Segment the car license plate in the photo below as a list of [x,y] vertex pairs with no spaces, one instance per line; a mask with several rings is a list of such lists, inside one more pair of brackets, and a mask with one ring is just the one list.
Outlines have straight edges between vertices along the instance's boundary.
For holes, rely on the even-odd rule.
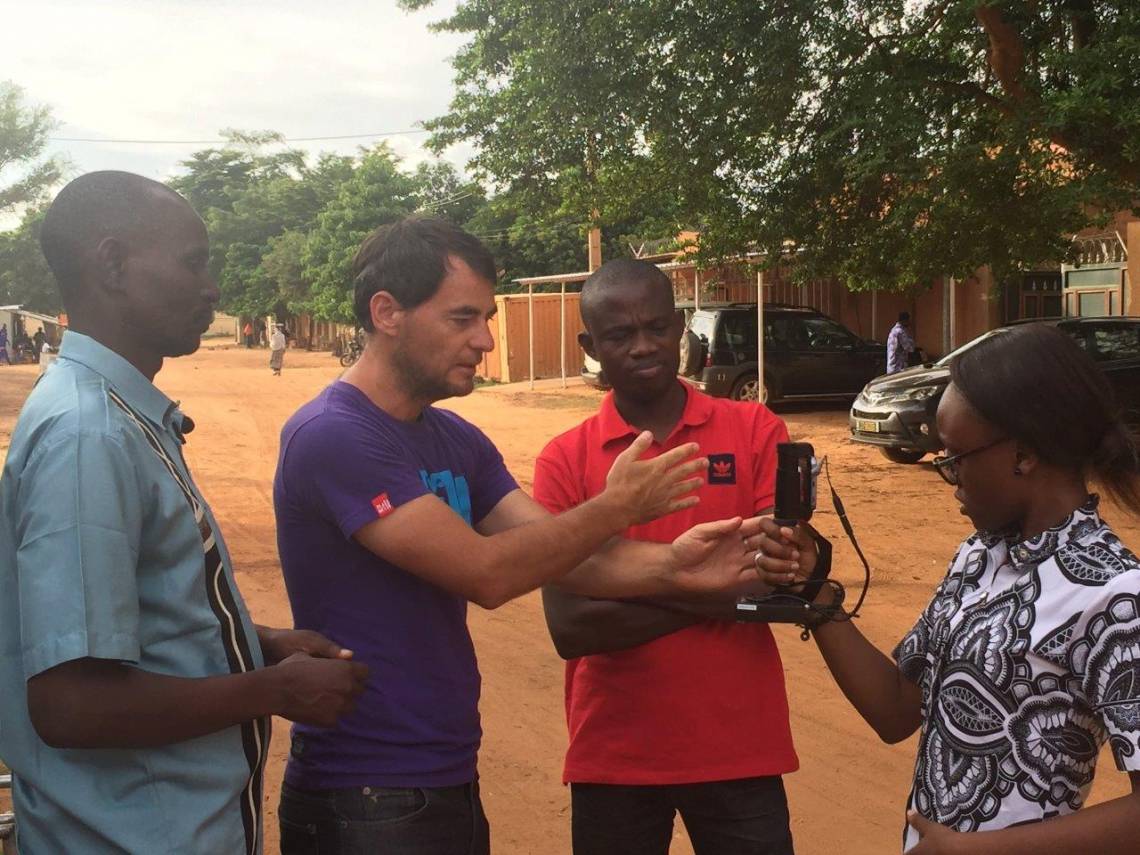
[[856,421],[856,429],[861,432],[876,433],[880,432],[880,423],[874,420],[858,419]]

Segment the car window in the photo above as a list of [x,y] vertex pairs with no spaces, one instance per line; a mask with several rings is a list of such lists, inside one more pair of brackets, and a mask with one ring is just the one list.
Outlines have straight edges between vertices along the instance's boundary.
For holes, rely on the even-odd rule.
[[839,349],[849,347],[855,343],[855,338],[848,330],[838,323],[826,317],[806,317],[803,322],[807,333],[809,346],[815,349]]
[[705,314],[694,314],[689,323],[689,329],[696,335],[707,343],[712,340],[714,329],[714,320],[713,316]]
[[809,345],[808,334],[801,318],[791,315],[765,316],[765,346],[776,349],[791,350],[799,350],[806,349]]
[[723,312],[721,316],[721,343],[733,349],[740,349],[748,347],[755,347],[757,339],[757,329],[756,316],[750,313],[732,312]]
[[1140,357],[1140,325],[1132,324],[1107,324],[1094,326],[1092,331],[1093,357],[1099,361],[1109,361],[1125,359],[1134,359]]

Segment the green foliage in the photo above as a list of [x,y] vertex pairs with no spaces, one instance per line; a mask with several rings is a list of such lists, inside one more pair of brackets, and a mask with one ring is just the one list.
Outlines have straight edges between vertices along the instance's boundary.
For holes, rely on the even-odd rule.
[[35,205],[43,200],[46,194],[61,178],[65,164],[59,159],[43,157],[48,141],[48,135],[55,125],[47,106],[26,106],[22,89],[11,82],[0,81],[0,213],[6,213],[27,205]]
[[56,314],[63,310],[57,287],[40,249],[39,238],[44,216],[44,210],[32,210],[27,213],[19,226],[14,230],[0,233],[0,304],[16,304],[30,310],[48,314]]
[[310,283],[309,296],[296,304],[298,309],[309,312],[318,318],[348,322],[352,317],[351,262],[364,238],[378,226],[400,219],[416,210],[418,186],[414,178],[400,171],[398,159],[385,144],[364,152],[352,176],[341,185],[336,195],[317,217],[303,256],[303,272]]
[[[585,222],[567,219],[563,203],[554,194],[514,191],[488,198],[481,184],[465,177],[447,162],[431,161],[408,171],[386,144],[361,150],[355,158],[324,154],[311,164],[300,152],[287,149],[268,152],[264,148],[282,142],[274,133],[246,134],[230,131],[226,147],[198,152],[182,164],[186,172],[169,182],[202,214],[211,238],[211,269],[220,283],[223,310],[240,315],[307,313],[321,320],[352,321],[351,262],[361,242],[375,227],[414,213],[448,218],[484,239],[500,263],[502,290],[514,290],[513,278],[585,269]],[[605,255],[629,253],[627,236],[652,237],[674,233],[673,208],[644,196],[605,209],[615,219],[605,232]]]
[[[461,0],[456,13],[437,27],[470,37],[454,60],[456,91],[449,113],[429,123],[438,149],[464,140],[475,144],[474,174],[513,193],[559,199],[560,213],[574,222],[612,222],[612,209],[633,198],[672,199],[667,219],[701,227],[703,254],[713,256],[760,248],[772,264],[794,255],[800,277],[840,275],[851,288],[908,288],[948,273],[962,276],[987,263],[999,278],[1024,265],[1059,261],[1068,250],[1069,235],[1140,199],[1140,5],[1128,0],[1025,4],[1019,0],[654,0],[557,2],[553,0]],[[402,0],[406,9],[430,6],[433,0]]]

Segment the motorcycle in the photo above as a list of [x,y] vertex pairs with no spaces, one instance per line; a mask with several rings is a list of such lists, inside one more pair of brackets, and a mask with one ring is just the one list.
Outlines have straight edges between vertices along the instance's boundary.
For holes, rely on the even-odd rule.
[[349,340],[344,351],[340,357],[340,366],[347,368],[354,364],[359,358],[363,351],[363,347],[358,340],[354,338]]

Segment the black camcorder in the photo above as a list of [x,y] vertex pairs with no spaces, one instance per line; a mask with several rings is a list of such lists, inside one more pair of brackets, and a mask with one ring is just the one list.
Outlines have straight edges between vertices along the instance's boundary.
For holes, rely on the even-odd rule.
[[[794,591],[791,586],[778,586],[765,595],[742,597],[736,604],[737,621],[779,623],[792,623],[805,627],[804,638],[809,628],[825,621],[850,619],[856,614],[866,592],[866,584],[855,608],[849,613],[843,611],[844,587],[828,578],[831,568],[832,547],[829,541],[806,525],[818,548],[818,558],[811,577]],[[809,523],[816,508],[818,478],[824,463],[816,459],[813,445],[802,442],[777,444],[777,465],[775,495],[774,521],[783,528]],[[869,568],[857,543],[841,502],[832,488],[832,499],[837,513],[863,564],[869,581]],[[833,587],[835,595],[831,603],[825,606],[817,606],[814,602],[824,584]]]

